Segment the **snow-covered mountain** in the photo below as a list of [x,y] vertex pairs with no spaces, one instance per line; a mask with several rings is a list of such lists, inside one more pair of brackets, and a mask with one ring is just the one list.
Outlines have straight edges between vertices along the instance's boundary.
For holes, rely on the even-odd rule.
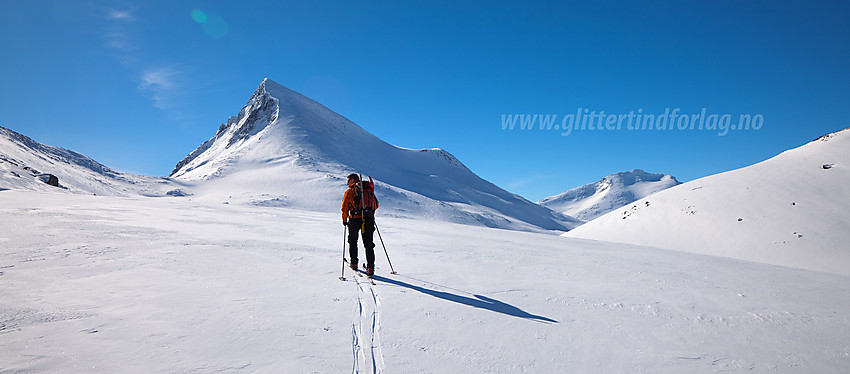
[[230,117],[213,136],[177,164],[170,177],[194,185],[191,191],[198,199],[216,199],[229,203],[236,202],[267,206],[285,206],[303,209],[329,211],[338,210],[347,173],[355,172],[373,176],[384,215],[422,218],[503,228],[530,230],[568,230],[582,222],[576,219],[554,212],[506,191],[480,178],[449,153],[441,149],[406,149],[386,143],[344,117],[306,97],[266,78],[237,116]]
[[[555,373],[624,372],[667,373],[724,371],[834,373],[850,372],[850,323],[841,311],[850,307],[847,244],[850,239],[850,131],[835,133],[754,166],[684,184],[653,194],[574,230],[603,240],[644,241],[674,250],[423,220],[381,218],[383,235],[373,283],[353,274],[339,259],[346,250],[337,208],[346,173],[355,169],[379,177],[379,194],[391,215],[540,230],[525,214],[560,223],[560,214],[518,198],[480,179],[442,150],[408,150],[389,145],[311,100],[266,80],[243,111],[175,168],[173,181],[119,173],[75,152],[43,145],[6,129],[0,129],[0,354],[1,373],[97,373],[150,372]],[[177,187],[194,196],[174,199],[149,197]],[[832,274],[722,258],[732,257],[845,274]],[[374,149],[352,155],[347,144]]]
[[176,186],[172,183],[162,178],[144,177],[115,171],[79,153],[62,148],[41,144],[28,137],[6,128],[0,126],[0,190],[7,189],[81,193],[102,195],[125,196],[137,195],[162,196]]
[[648,173],[639,169],[609,175],[594,183],[587,184],[567,191],[558,195],[547,197],[537,203],[541,205],[561,213],[586,221],[590,221],[613,210],[657,192],[681,184],[673,176],[666,174]]
[[843,130],[822,137],[801,147],[786,151],[770,159],[748,167],[699,179],[662,191],[634,204],[612,212],[565,234],[566,236],[644,245],[807,269],[845,274],[850,274],[850,158],[850,130]]

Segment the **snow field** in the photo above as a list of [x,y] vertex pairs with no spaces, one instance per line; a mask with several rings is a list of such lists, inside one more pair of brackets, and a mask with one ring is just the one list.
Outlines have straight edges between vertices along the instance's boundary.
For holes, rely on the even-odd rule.
[[4,191],[0,195],[0,347],[0,372],[219,372],[420,373],[471,372],[700,372],[755,371],[839,373],[850,369],[849,277],[672,251],[539,234],[378,216],[378,224],[398,275],[391,275],[379,243],[375,287],[346,270],[346,282],[339,281],[343,229],[338,212],[321,213],[285,208],[199,202],[190,198],[128,198]]

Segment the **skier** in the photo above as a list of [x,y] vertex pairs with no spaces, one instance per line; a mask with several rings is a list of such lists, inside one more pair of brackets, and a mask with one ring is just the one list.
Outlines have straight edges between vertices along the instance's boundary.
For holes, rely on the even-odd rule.
[[374,187],[371,181],[363,182],[357,174],[350,174],[347,181],[348,187],[344,194],[341,211],[343,224],[349,227],[348,241],[349,245],[350,265],[353,270],[357,272],[358,260],[358,231],[362,234],[366,257],[366,274],[371,277],[374,273],[374,266],[375,258],[373,236],[375,229],[375,220],[374,213],[378,206],[378,201],[374,194]]

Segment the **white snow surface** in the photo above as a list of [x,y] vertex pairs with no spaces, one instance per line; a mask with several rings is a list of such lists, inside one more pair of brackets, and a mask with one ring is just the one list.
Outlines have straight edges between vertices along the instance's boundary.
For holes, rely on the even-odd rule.
[[558,195],[547,197],[537,203],[560,213],[586,221],[590,221],[609,212],[660,191],[681,184],[670,174],[648,173],[639,169],[609,175],[594,183],[587,184],[567,191]]
[[581,221],[552,211],[506,191],[480,178],[449,153],[441,149],[406,149],[386,143],[344,117],[306,97],[266,78],[239,114],[221,125],[214,136],[191,153],[174,168],[172,178],[188,185],[188,190],[198,198],[210,201],[267,206],[281,206],[320,211],[338,210],[347,175],[352,172],[374,177],[384,216],[410,217],[530,231],[567,230],[578,225]]
[[565,236],[643,245],[806,269],[844,274],[850,274],[850,165],[850,130],[843,130],[822,137],[801,147],[786,151],[766,161],[747,167],[695,180],[657,193],[601,217],[565,234]]
[[0,350],[0,372],[13,373],[571,373],[791,372],[798,373],[845,373],[850,371],[850,277],[654,248],[431,221],[378,217],[379,228],[397,275],[392,275],[380,245],[374,286],[345,270],[346,281],[340,280],[343,229],[337,214],[281,207],[212,204],[190,197],[118,197],[17,190],[0,192]]
[[[0,126],[0,190],[11,190],[55,191],[59,190],[74,193],[121,196],[145,195],[150,196],[161,196],[171,191],[179,190],[179,185],[164,178],[146,177],[115,171],[79,153],[65,149],[41,144],[23,135]],[[58,178],[59,186],[53,186],[44,182],[41,178],[47,178],[47,173]]]

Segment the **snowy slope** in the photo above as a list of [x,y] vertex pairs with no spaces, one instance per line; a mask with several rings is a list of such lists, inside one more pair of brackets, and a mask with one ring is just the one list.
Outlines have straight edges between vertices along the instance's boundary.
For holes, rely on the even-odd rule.
[[586,238],[644,245],[814,270],[850,274],[850,166],[850,130],[844,130],[820,138],[810,143],[755,165],[689,182],[655,194],[630,206],[612,212],[566,234],[571,237]]
[[381,218],[381,232],[398,275],[390,275],[384,253],[379,253],[375,287],[346,271],[346,281],[339,281],[343,230],[335,213],[230,204],[203,204],[194,199],[86,196],[75,194],[0,190],[0,338],[0,373],[641,373],[712,373],[717,372],[850,373],[849,277],[673,251],[431,221]]
[[[79,153],[56,147],[44,145],[14,131],[0,127],[0,189],[17,189],[41,191],[64,191],[74,193],[123,196],[140,195],[160,196],[175,188],[175,184],[161,178],[146,177],[117,172]],[[51,174],[58,185],[48,184]]]
[[673,176],[666,174],[648,173],[642,170],[637,169],[631,171],[618,173],[606,176],[599,181],[572,189],[558,195],[547,197],[537,203],[555,211],[586,221],[590,221],[613,210],[657,192],[681,184]]
[[441,149],[405,149],[384,142],[347,119],[316,102],[266,78],[239,113],[220,126],[215,135],[178,163],[171,175],[174,179],[196,185],[192,192],[199,198],[230,203],[234,202],[326,211],[337,211],[345,183],[344,178],[351,171],[373,176],[377,183],[377,196],[383,201],[382,215],[423,218],[494,227],[530,230],[568,230],[581,222],[539,206],[481,179],[449,153]]

